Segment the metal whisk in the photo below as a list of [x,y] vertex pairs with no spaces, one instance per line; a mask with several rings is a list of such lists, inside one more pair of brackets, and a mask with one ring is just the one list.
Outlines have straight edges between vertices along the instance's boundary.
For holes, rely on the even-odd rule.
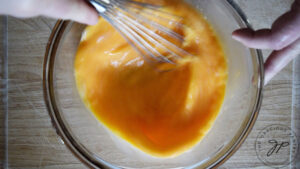
[[181,22],[182,18],[162,10],[161,5],[146,3],[140,1],[130,0],[87,0],[93,5],[100,15],[116,28],[135,49],[142,54],[143,57],[147,60],[175,64],[181,57],[191,55],[179,46],[183,39],[182,35],[177,32],[172,30],[167,26],[173,25],[180,30],[183,26]]

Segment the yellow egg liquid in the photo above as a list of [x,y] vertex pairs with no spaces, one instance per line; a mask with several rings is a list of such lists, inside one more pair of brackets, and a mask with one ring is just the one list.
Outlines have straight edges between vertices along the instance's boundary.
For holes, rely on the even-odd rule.
[[85,104],[101,123],[113,133],[128,142],[135,147],[150,155],[157,157],[173,157],[181,154],[199,143],[212,126],[221,108],[224,98],[227,79],[227,62],[219,41],[210,25],[198,11],[181,0],[159,0],[166,5],[166,10],[177,16],[181,16],[182,27],[178,28],[174,27],[174,31],[178,32],[184,37],[180,47],[194,56],[191,60],[183,63],[169,71],[158,71],[152,65],[147,63],[108,22],[101,18],[96,26],[87,26],[78,49],[75,62],[75,74],[78,90]]

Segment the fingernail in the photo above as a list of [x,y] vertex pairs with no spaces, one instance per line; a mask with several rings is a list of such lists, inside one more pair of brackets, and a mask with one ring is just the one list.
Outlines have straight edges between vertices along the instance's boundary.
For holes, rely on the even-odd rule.
[[240,36],[235,34],[235,32],[233,32],[232,37],[234,40],[241,41],[242,39]]
[[96,25],[98,22],[99,18],[97,17],[91,17],[91,18],[87,20],[87,24],[90,25]]

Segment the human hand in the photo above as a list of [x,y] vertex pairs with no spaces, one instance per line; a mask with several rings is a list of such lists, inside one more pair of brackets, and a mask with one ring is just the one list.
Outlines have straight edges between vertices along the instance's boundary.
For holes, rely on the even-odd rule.
[[76,21],[82,23],[92,25],[96,24],[98,20],[98,14],[93,7],[89,6],[84,0],[0,0],[0,14],[11,15],[17,17],[25,18],[37,16],[41,15],[60,19],[68,19]]
[[251,48],[266,49],[270,49],[274,50],[271,54],[266,61],[264,65],[265,69],[265,85],[279,72],[291,61],[300,54],[300,0],[296,0],[292,6],[291,10],[278,18],[272,25],[271,29],[263,29],[255,31],[247,28],[234,31],[232,36],[236,40],[242,43],[246,46]]

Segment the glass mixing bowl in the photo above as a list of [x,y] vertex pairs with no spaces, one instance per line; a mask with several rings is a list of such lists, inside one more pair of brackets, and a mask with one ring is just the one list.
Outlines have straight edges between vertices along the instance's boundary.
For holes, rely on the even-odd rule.
[[108,132],[106,128],[100,124],[90,111],[86,108],[78,94],[76,87],[73,68],[75,55],[80,41],[82,31],[84,30],[85,26],[77,23],[66,21],[58,21],[54,28],[47,48],[44,65],[44,93],[47,106],[54,125],[58,133],[64,142],[79,159],[90,167],[95,168],[102,168],[106,167],[113,168],[198,168],[216,167],[220,165],[236,151],[249,133],[257,117],[262,98],[263,78],[263,60],[260,51],[246,48],[231,38],[231,33],[236,29],[250,26],[242,12],[234,2],[230,0],[187,0],[200,11],[201,11],[214,28],[221,41],[228,60],[229,75],[225,98],[222,109],[209,133],[205,136],[203,140],[191,150],[177,157],[164,159],[150,157],[133,148],[125,142]]

